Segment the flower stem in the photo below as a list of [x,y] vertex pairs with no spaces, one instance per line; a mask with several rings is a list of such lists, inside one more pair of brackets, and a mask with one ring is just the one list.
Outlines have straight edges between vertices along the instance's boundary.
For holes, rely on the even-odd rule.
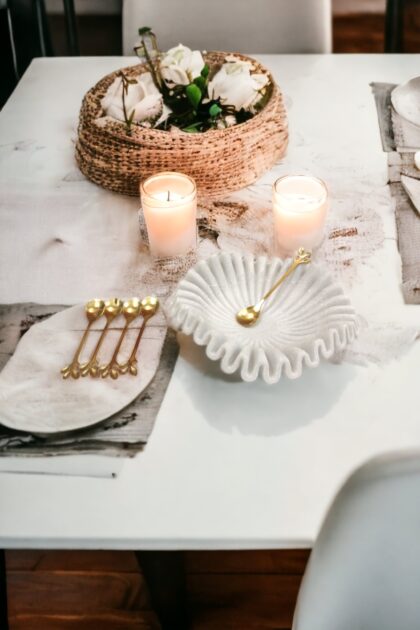
[[[125,98],[128,88],[128,84],[127,79],[122,71],[118,74],[120,74],[122,82],[122,103],[125,123],[126,129],[127,134],[131,136],[132,130],[131,132],[131,128],[133,116],[129,117],[127,113],[126,107]],[[133,112],[134,114],[134,109]]]
[[[161,87],[162,81],[160,74],[160,72],[157,72],[155,67],[150,56],[144,37],[141,37],[142,44],[145,57],[150,70],[152,75],[153,81],[158,90],[161,91]],[[155,45],[156,50],[157,52],[157,48]]]

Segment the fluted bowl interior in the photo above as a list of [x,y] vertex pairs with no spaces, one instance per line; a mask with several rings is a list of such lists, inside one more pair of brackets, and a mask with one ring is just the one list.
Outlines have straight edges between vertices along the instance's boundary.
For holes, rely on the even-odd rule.
[[220,360],[222,371],[229,374],[239,371],[243,380],[252,381],[260,377],[269,383],[275,383],[284,375],[290,378],[300,377],[304,367],[316,367],[324,359],[331,358],[335,353],[344,349],[357,335],[357,317],[348,299],[339,286],[324,269],[314,264],[299,266],[266,303],[262,314],[255,326],[243,327],[236,320],[235,315],[241,308],[256,303],[283,273],[291,261],[274,258],[246,256],[236,253],[222,253],[199,263],[189,271],[179,284],[168,306],[167,313],[171,325],[176,329],[192,336],[197,345],[206,346],[206,354],[210,359]]

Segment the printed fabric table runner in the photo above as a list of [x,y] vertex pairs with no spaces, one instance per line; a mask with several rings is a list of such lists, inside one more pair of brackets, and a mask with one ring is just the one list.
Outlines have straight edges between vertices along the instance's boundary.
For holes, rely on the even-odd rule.
[[[70,435],[45,438],[10,431],[0,427],[0,455],[57,455],[99,452],[108,455],[130,455],[142,450],[148,440],[176,362],[178,347],[174,333],[168,332],[157,373],[148,388],[130,405],[114,416],[90,429],[74,432]],[[269,188],[250,187],[225,199],[201,203],[198,223],[199,243],[196,258],[201,260],[222,250],[252,253],[257,256],[276,254],[272,240],[272,214],[268,209]],[[323,264],[354,298],[359,275],[375,249],[381,246],[384,236],[381,215],[362,197],[357,208],[349,197],[344,204],[338,204],[327,222],[326,236],[315,256],[315,261]],[[401,325],[396,321],[385,322],[376,321],[364,311],[359,311],[361,327],[358,339],[336,360],[355,364],[382,363],[395,358],[406,350],[418,336],[418,327]],[[194,260],[182,258],[165,261],[150,258],[142,223],[139,230],[143,233],[143,244],[140,249],[136,275],[130,270],[127,276],[122,276],[118,284],[121,294],[137,294],[141,286],[143,295],[152,292],[158,295],[163,307],[165,301]],[[67,307],[31,304],[14,304],[0,307],[1,368],[12,354],[22,334],[33,324]],[[385,194],[378,190],[375,206],[379,209],[389,203]]]

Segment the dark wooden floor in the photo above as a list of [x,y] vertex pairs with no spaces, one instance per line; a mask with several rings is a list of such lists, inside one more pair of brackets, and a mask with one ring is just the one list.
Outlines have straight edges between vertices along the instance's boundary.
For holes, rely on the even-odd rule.
[[[159,627],[149,603],[149,597],[133,552],[102,552],[10,551],[7,555],[7,566],[10,630],[63,630],[76,628],[80,630],[131,630],[135,628],[153,630]],[[308,557],[308,551],[244,552],[190,552],[186,554],[188,601],[194,630],[240,630],[289,629],[299,585]]]

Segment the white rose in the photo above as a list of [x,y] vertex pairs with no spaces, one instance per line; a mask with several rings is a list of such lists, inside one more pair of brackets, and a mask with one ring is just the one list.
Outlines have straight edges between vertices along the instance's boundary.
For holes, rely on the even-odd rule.
[[[133,121],[138,122],[156,118],[162,114],[163,108],[163,97],[154,83],[151,72],[140,74],[136,79],[137,83],[129,84],[125,96],[125,105],[128,119],[134,110]],[[124,114],[122,97],[123,95],[123,86],[121,77],[117,77],[108,89],[101,102],[102,108],[107,115],[122,121],[125,121]]]
[[227,57],[226,62],[210,81],[208,85],[208,92],[211,99],[219,99],[225,105],[231,105],[238,111],[244,109],[251,112],[255,106],[260,100],[265,88],[269,82],[269,78],[266,74],[251,73],[252,67],[252,63],[240,60],[233,57]]
[[199,76],[205,64],[202,55],[200,51],[192,51],[187,47],[181,44],[167,51],[163,56],[160,65],[161,73],[163,78],[168,84],[181,85],[189,85],[195,78]]

